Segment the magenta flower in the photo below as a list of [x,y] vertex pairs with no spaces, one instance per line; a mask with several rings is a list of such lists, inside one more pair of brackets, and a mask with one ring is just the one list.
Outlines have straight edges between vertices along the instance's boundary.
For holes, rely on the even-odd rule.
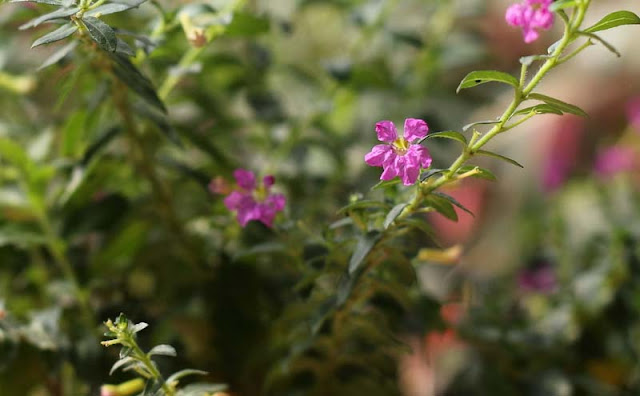
[[371,166],[384,167],[380,180],[391,180],[397,176],[401,178],[404,185],[408,186],[415,183],[419,175],[421,168],[427,168],[431,165],[432,159],[427,149],[421,145],[410,143],[426,137],[429,129],[425,121],[419,119],[407,118],[404,124],[404,137],[399,137],[395,125],[390,121],[381,121],[376,124],[377,139],[388,144],[375,145],[371,151],[364,156],[366,163]]
[[541,263],[532,268],[523,269],[519,272],[517,280],[519,289],[524,292],[529,293],[538,293],[547,294],[552,292],[556,289],[558,282],[555,272],[549,263]]
[[229,210],[237,212],[237,220],[243,228],[249,221],[254,220],[260,221],[268,227],[272,227],[273,221],[278,211],[283,211],[286,201],[285,197],[281,194],[273,194],[269,192],[276,179],[270,175],[264,177],[260,186],[256,181],[254,173],[243,169],[238,169],[234,171],[234,176],[239,188],[231,192],[224,200],[224,204]]
[[507,10],[505,17],[507,23],[514,26],[523,28],[524,40],[526,43],[530,43],[538,39],[539,35],[538,29],[542,29],[546,30],[550,29],[554,20],[554,14],[548,9],[553,0],[525,0],[521,3],[511,5]]
[[636,167],[636,154],[632,148],[621,146],[614,146],[606,149],[599,153],[596,159],[594,167],[596,174],[603,178],[611,177],[619,173],[630,172]]

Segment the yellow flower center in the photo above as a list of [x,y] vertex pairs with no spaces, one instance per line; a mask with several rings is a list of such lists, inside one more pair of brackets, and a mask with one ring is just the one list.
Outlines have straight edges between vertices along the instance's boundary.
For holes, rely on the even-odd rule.
[[393,143],[392,145],[394,152],[398,155],[402,155],[406,154],[407,150],[408,150],[410,145],[408,141],[402,137],[398,137]]

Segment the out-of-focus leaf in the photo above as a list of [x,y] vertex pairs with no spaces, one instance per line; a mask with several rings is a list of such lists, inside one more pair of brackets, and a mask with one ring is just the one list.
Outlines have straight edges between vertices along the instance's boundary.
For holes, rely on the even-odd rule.
[[179,147],[183,147],[176,130],[173,127],[169,121],[166,114],[157,110],[156,108],[150,108],[138,103],[133,106],[136,113],[140,116],[147,119],[153,123],[168,139],[170,141]]
[[557,107],[546,104],[537,105],[521,109],[514,113],[514,115],[524,115],[528,114],[532,112],[536,114],[550,114],[563,115],[564,113],[559,109]]
[[32,48],[43,45],[62,40],[70,36],[78,30],[78,28],[75,24],[69,23],[62,26],[50,33],[46,35],[41,37],[34,41],[31,47]]
[[577,4],[576,0],[561,0],[553,2],[549,7],[549,10],[553,12],[563,9],[575,7]]
[[558,99],[541,94],[537,93],[532,93],[528,95],[529,99],[539,100],[545,102],[545,103],[558,109],[565,113],[569,113],[583,117],[588,117],[588,114],[583,110],[576,106],[562,101]]
[[499,159],[521,168],[524,168],[524,166],[512,159],[502,155],[492,152],[484,150],[477,150],[476,153],[477,154]]
[[177,396],[196,396],[213,395],[219,392],[223,392],[229,388],[223,384],[194,383],[196,384],[190,384],[178,390]]
[[82,21],[87,29],[91,38],[104,50],[108,52],[115,52],[117,48],[117,38],[114,30],[108,25],[99,19],[91,16],[83,16]]
[[440,132],[437,132],[429,134],[421,141],[428,139],[435,138],[443,138],[448,139],[455,140],[461,143],[466,146],[467,142],[467,140],[465,136],[458,132],[454,131],[444,131]]
[[351,276],[359,269],[364,260],[381,236],[381,233],[377,231],[371,231],[366,234],[359,236],[358,241],[355,248],[350,260],[348,268],[348,272]]
[[506,73],[493,70],[487,70],[483,71],[475,71],[470,73],[462,80],[457,89],[456,93],[463,89],[474,87],[478,85],[490,82],[498,82],[507,84],[517,88],[519,85],[519,81],[513,76]]
[[607,15],[595,24],[589,28],[585,29],[585,32],[593,33],[594,32],[606,30],[619,26],[624,25],[636,24],[640,24],[640,17],[634,13],[629,11],[617,11]]
[[431,193],[445,199],[449,201],[450,203],[466,212],[471,215],[475,217],[473,213],[467,208],[461,204],[461,203],[451,196],[447,194],[437,191]]
[[124,371],[125,370],[132,365],[138,364],[138,361],[136,360],[132,357],[126,357],[119,360],[114,363],[110,370],[109,375],[111,375],[117,370],[121,367]]
[[24,149],[19,145],[13,141],[7,138],[0,138],[0,158],[4,159],[19,169],[24,173],[28,175],[31,171],[33,165],[31,160],[28,156]]
[[30,2],[42,4],[45,4],[57,6],[64,6],[64,2],[61,0],[11,0],[8,2],[12,3],[29,2]]
[[463,126],[462,130],[465,131],[466,131],[476,125],[487,125],[496,124],[500,121],[498,120],[485,120],[483,121],[479,121],[470,123],[464,126]]
[[27,248],[33,246],[37,246],[46,243],[46,237],[37,232],[26,230],[13,226],[4,226],[0,228],[0,246],[11,245],[17,246],[23,248]]
[[135,54],[134,50],[130,47],[128,43],[119,38],[117,38],[117,43],[116,52],[130,57],[135,56]]
[[50,20],[68,17],[78,12],[81,9],[77,7],[73,7],[71,8],[61,8],[52,12],[38,17],[20,26],[19,25],[19,30],[25,30],[40,25],[40,24]]
[[171,375],[166,381],[166,383],[171,384],[172,384],[178,381],[182,378],[186,376],[197,375],[205,375],[209,374],[205,371],[193,369],[183,369]]
[[114,138],[123,130],[119,127],[111,127],[103,132],[88,148],[85,153],[82,159],[81,164],[84,166],[88,165],[92,158],[101,150]]
[[127,56],[116,52],[117,53],[108,53],[115,64],[113,70],[114,74],[126,85],[148,103],[155,108],[166,114],[166,108],[164,104],[157,94],[155,89],[152,84],[133,64],[128,58]]
[[398,178],[393,178],[395,179],[384,181],[386,180],[382,180],[376,184],[370,190],[374,190],[391,186],[399,184],[402,181]]
[[359,209],[378,208],[389,208],[389,205],[385,203],[380,201],[370,200],[360,200],[349,204],[339,209],[337,213],[340,214],[347,212],[351,210]]
[[135,8],[143,4],[146,0],[118,0],[105,4],[101,5],[93,9],[86,12],[85,15],[94,17],[116,13],[128,10],[128,9]]
[[524,65],[529,66],[535,61],[541,60],[545,60],[551,57],[548,55],[530,55],[532,56],[527,56],[519,58],[519,62]]
[[446,169],[430,168],[425,172],[423,172],[420,176],[420,181],[423,181],[435,175],[442,173],[443,173],[448,170]]
[[177,356],[177,352],[176,352],[175,348],[170,345],[164,344],[160,344],[162,345],[157,345],[152,348],[147,354],[148,356],[159,355],[169,356],[173,357]]
[[439,213],[451,220],[456,221],[458,220],[458,216],[452,204],[449,200],[442,197],[438,195],[430,194],[426,199],[427,204],[437,211]]
[[56,63],[62,59],[68,54],[72,52],[77,46],[78,42],[77,41],[73,41],[65,45],[55,52],[45,60],[41,66],[39,66],[38,70],[41,70]]
[[269,31],[269,19],[260,17],[249,13],[241,12],[234,13],[234,14],[230,24],[225,28],[225,34],[231,36],[253,36]]

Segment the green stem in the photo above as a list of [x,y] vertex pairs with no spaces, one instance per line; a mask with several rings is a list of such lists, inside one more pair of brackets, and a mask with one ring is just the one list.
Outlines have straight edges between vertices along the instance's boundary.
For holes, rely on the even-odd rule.
[[129,343],[134,355],[137,359],[139,361],[144,364],[145,367],[153,377],[156,381],[162,384],[162,389],[165,393],[165,396],[175,396],[175,390],[165,382],[164,378],[150,358],[138,345],[133,339]]

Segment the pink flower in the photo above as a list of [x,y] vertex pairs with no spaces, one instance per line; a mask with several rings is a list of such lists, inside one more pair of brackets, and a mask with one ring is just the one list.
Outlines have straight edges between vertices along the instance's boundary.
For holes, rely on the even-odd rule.
[[523,28],[524,40],[526,43],[530,43],[538,39],[539,35],[538,29],[542,29],[546,30],[550,29],[554,20],[554,14],[548,9],[553,0],[525,0],[521,3],[511,5],[507,10],[505,18],[510,25]]
[[404,137],[399,137],[395,125],[390,121],[381,121],[376,124],[376,130],[379,140],[386,143],[374,146],[371,152],[367,153],[364,158],[366,163],[371,166],[383,166],[383,171],[380,180],[391,180],[397,176],[401,178],[405,187],[414,184],[418,178],[421,168],[427,168],[431,165],[432,159],[427,149],[421,145],[410,143],[427,136],[428,126],[424,120],[408,118],[404,124]]
[[536,293],[547,294],[553,292],[557,287],[558,282],[555,272],[550,264],[544,262],[538,264],[531,268],[523,269],[518,275],[518,285],[521,291],[528,293]]
[[269,192],[276,179],[270,175],[264,177],[260,186],[256,181],[254,173],[243,169],[238,169],[234,171],[234,176],[238,185],[238,189],[231,192],[224,200],[224,204],[229,210],[237,212],[237,220],[243,228],[249,221],[254,220],[260,221],[268,227],[272,227],[273,221],[278,211],[283,211],[286,201],[285,197],[281,194],[273,194]]
[[631,148],[620,146],[614,146],[606,149],[598,154],[595,162],[594,169],[599,176],[604,178],[613,176],[618,173],[633,171],[636,165],[636,153]]
[[640,131],[640,96],[639,96],[632,99],[628,102],[626,107],[627,111],[627,116],[630,123],[633,127]]

